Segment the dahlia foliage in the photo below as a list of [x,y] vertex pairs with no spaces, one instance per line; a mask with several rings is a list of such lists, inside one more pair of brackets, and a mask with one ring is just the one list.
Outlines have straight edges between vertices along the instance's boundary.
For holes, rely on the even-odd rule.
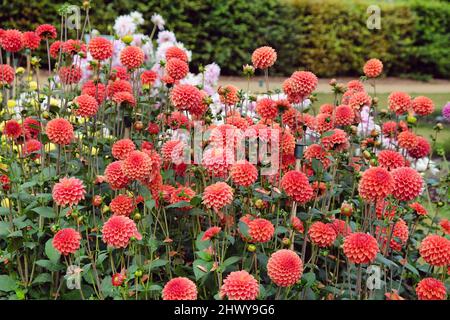
[[[190,64],[191,52],[165,27],[165,20],[157,13],[147,23],[138,11],[117,18],[113,26],[114,36],[102,35],[87,22],[82,32],[59,34],[60,26],[40,25],[34,30],[0,30],[1,143],[0,148],[0,297],[14,299],[238,299],[447,299],[450,256],[449,221],[440,217],[447,211],[448,167],[445,161],[431,161],[434,138],[417,136],[415,118],[431,114],[435,107],[433,101],[423,96],[414,97],[402,92],[392,92],[387,105],[379,105],[374,82],[383,72],[383,61],[371,58],[361,69],[364,76],[345,85],[332,80],[329,86],[335,97],[335,104],[320,104],[314,93],[319,81],[311,69],[295,71],[283,83],[280,90],[271,90],[269,73],[277,60],[277,51],[268,45],[255,49],[244,62],[243,72],[249,82],[256,73],[264,76],[266,92],[250,92],[231,85],[218,86],[219,65],[212,63],[197,67]],[[80,281],[81,287],[66,286],[69,269]],[[41,61],[34,53],[41,46],[49,58]],[[150,35],[139,33],[142,27],[154,24]],[[376,287],[371,284],[374,269],[380,270]],[[443,127],[436,125],[436,136]]]

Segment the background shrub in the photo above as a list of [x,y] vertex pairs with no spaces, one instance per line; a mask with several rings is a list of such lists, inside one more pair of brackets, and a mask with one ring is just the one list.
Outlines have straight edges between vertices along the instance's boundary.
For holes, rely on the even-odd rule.
[[[240,0],[176,0],[153,0],[142,2],[134,0],[124,1],[115,0],[106,2],[93,1],[91,7],[91,23],[103,33],[109,33],[116,16],[135,10],[141,11],[148,22],[153,12],[160,12],[167,21],[167,26],[194,52],[193,59],[194,64],[216,61],[222,68],[223,74],[239,74],[243,64],[248,63],[253,49],[261,45],[270,45],[278,49],[279,57],[274,72],[284,76],[296,69],[310,69],[320,76],[359,75],[362,63],[370,57],[377,57],[385,61],[385,69],[388,75],[419,74],[447,79],[450,72],[450,3],[442,1],[418,0],[389,2],[377,1],[381,9],[381,30],[370,30],[365,26],[368,16],[366,9],[374,1],[318,0],[260,0],[256,1]],[[43,22],[59,24],[58,7],[65,2],[47,0],[35,1],[19,0],[10,2],[3,0],[0,19],[3,28],[31,29]],[[150,32],[152,27],[149,23],[145,31]],[[73,0],[71,4],[81,4]]]

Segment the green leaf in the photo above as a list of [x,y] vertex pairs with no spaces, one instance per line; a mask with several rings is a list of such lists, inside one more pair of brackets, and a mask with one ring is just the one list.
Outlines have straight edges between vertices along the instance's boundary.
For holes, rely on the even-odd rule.
[[48,283],[52,281],[51,275],[48,273],[40,273],[33,281],[33,282],[31,283],[36,284]]
[[241,257],[239,256],[234,256],[227,258],[221,265],[221,269],[222,267],[224,271],[225,269],[225,268],[241,260]]
[[55,216],[55,212],[54,214],[53,208],[49,207],[38,207],[31,210],[35,212],[38,214],[43,217],[48,218],[54,218]]
[[7,275],[0,275],[0,291],[6,292],[15,291],[17,287],[16,281],[9,276]]
[[148,270],[150,271],[156,268],[161,267],[166,265],[169,261],[164,259],[157,259],[148,264],[147,265]]
[[392,267],[398,267],[398,265],[394,262],[384,257],[382,254],[378,253],[376,257],[376,261],[381,263],[387,266]]
[[203,251],[197,251],[196,253],[200,259],[207,261],[211,261],[212,259],[212,257],[210,253]]
[[193,262],[193,270],[197,281],[204,277],[205,276],[209,273],[213,265],[213,262],[209,262],[199,259],[198,259]]
[[52,241],[54,239],[50,239],[46,242],[45,247],[45,253],[46,255],[52,263],[57,264],[59,260],[61,255],[53,246]]
[[249,229],[247,224],[241,221],[240,221],[238,225],[239,226],[239,230],[242,235],[247,238],[250,238],[250,236],[248,232],[248,228]]
[[310,287],[315,283],[316,279],[316,276],[314,272],[309,272],[305,274],[302,277],[303,280],[306,281],[305,287]]
[[173,204],[166,207],[167,209],[174,208],[180,208],[189,207],[190,205],[190,203],[186,201],[180,201],[178,202]]
[[145,206],[147,209],[147,210],[151,211],[155,206],[155,200],[151,199],[153,200],[149,200],[145,201]]
[[277,235],[283,233],[287,233],[288,231],[288,229],[283,226],[278,226],[275,230],[275,235]]
[[36,261],[36,263],[37,265],[42,267],[52,272],[54,272],[59,271],[64,269],[63,265],[59,264],[55,264],[53,263],[49,260],[40,260]]
[[9,231],[10,223],[2,221],[1,223],[0,221],[0,236],[6,236],[10,233]]

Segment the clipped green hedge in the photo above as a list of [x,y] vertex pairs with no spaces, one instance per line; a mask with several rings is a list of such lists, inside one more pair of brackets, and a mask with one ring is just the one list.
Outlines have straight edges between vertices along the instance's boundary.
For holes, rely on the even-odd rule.
[[[91,18],[92,24],[102,32],[107,32],[111,27],[116,16],[138,9],[149,22],[152,12],[158,12],[164,16],[170,29],[193,51],[194,64],[217,61],[225,74],[239,74],[243,64],[250,62],[251,51],[261,45],[271,45],[277,49],[279,56],[274,72],[286,75],[299,68],[309,69],[321,76],[358,75],[365,60],[371,57],[377,57],[383,60],[387,74],[395,75],[408,74],[425,74],[447,79],[450,72],[450,18],[450,3],[445,1],[415,0],[390,2],[376,1],[381,8],[381,30],[370,30],[366,27],[367,7],[375,2],[368,0],[259,0],[255,1],[243,0],[151,0],[144,2],[134,0],[124,1],[115,0],[106,2],[92,1]],[[64,2],[45,0],[38,1],[18,0],[8,2],[3,0],[0,18],[2,27],[15,27],[23,30],[32,28],[41,23],[48,22],[58,24],[57,8]],[[146,25],[147,32],[151,31],[152,25]],[[72,0],[71,4],[82,4]]]

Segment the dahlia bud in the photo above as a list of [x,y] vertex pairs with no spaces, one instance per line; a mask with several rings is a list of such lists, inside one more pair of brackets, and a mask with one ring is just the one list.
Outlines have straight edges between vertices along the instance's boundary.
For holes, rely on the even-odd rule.
[[26,70],[22,67],[18,67],[15,72],[17,74],[15,75],[20,75],[24,73],[25,71]]
[[370,152],[366,150],[363,152],[364,159],[365,158],[367,160],[371,159],[372,156]]
[[126,35],[121,38],[121,39],[124,43],[128,45],[131,44],[132,40],[133,42],[133,36],[131,35]]
[[136,270],[134,274],[136,278],[137,277],[138,278],[142,276],[143,274],[142,270]]
[[134,214],[133,218],[136,222],[137,221],[141,220],[141,214],[140,213],[135,213],[137,214]]
[[250,244],[247,246],[247,250],[250,252],[255,252],[256,250],[256,246],[252,244]]
[[353,212],[353,208],[352,204],[348,203],[349,202],[344,201],[341,206],[340,211],[341,214],[345,216],[349,217],[351,216]]
[[110,210],[109,206],[105,206],[107,205],[103,206],[102,211],[102,213],[106,213]]
[[439,208],[443,207],[445,205],[444,202],[440,201],[438,202],[437,202],[436,206]]
[[373,97],[372,101],[373,103],[373,105],[377,105],[379,101],[378,97]]
[[416,124],[417,120],[417,119],[414,115],[410,114],[407,117],[407,121],[408,123],[414,125],[412,124]]
[[248,77],[249,77],[253,76],[255,72],[255,68],[252,66],[247,64],[243,66],[243,74]]
[[379,136],[379,132],[375,129],[374,128],[371,132],[371,136],[375,138]]
[[142,130],[144,126],[142,122],[143,121],[136,121],[134,124],[134,126],[135,130],[140,131]]
[[259,209],[262,209],[264,206],[264,201],[261,199],[257,199],[255,202],[255,207]]
[[388,110],[384,108],[380,110],[379,113],[381,116],[386,116],[388,114]]
[[370,158],[369,164],[374,167],[378,165],[376,164],[378,164],[376,159],[372,158],[371,160]]
[[60,230],[58,229],[60,229],[58,225],[54,224],[50,227],[51,232],[55,234],[58,233],[56,232]]
[[353,135],[357,134],[357,127],[353,125],[350,127],[351,133]]
[[40,63],[40,58],[35,56],[33,56],[30,60],[31,65],[35,67],[39,67]]
[[50,115],[48,111],[44,111],[42,114],[42,117],[45,119],[49,119]]
[[330,86],[335,86],[337,84],[337,80],[334,78],[330,80],[329,83]]
[[292,243],[291,242],[289,238],[286,237],[282,239],[282,241],[283,245],[288,246]]
[[443,128],[444,128],[442,123],[437,123],[435,127],[434,126],[434,130],[439,131],[443,130]]
[[117,273],[112,276],[112,285],[116,287],[118,287],[122,285],[124,283],[125,279],[125,275],[124,275],[121,273]]
[[83,5],[82,3],[84,9],[87,10],[89,7],[90,9],[90,2],[88,1],[83,1]]
[[99,207],[101,205],[102,201],[102,197],[99,195],[95,195],[92,200],[92,204],[96,207]]
[[79,216],[77,220],[78,225],[79,224],[82,224],[84,220],[84,216]]
[[377,139],[374,143],[375,148],[376,147],[380,147],[381,146],[381,142],[378,140]]

